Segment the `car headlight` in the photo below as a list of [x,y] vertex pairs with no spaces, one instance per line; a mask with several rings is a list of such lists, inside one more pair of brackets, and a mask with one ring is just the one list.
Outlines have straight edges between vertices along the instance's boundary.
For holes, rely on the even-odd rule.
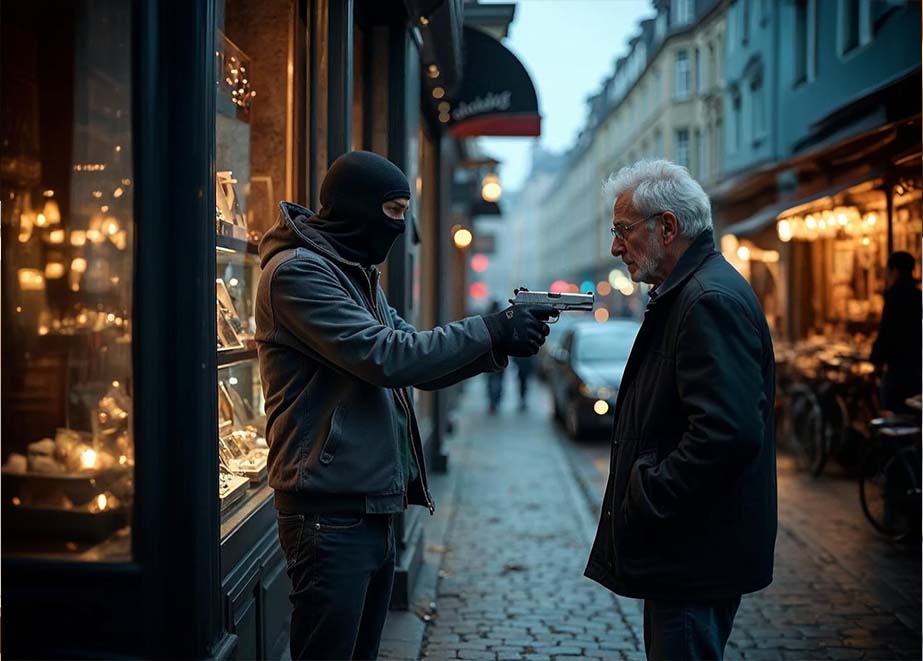
[[608,386],[596,384],[581,384],[579,389],[581,394],[586,397],[599,400],[608,400],[614,397],[616,393],[616,391]]

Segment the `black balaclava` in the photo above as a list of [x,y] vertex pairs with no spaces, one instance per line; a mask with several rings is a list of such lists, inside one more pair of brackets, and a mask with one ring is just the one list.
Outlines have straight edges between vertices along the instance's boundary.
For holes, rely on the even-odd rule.
[[410,197],[410,188],[406,177],[398,167],[379,155],[364,151],[352,151],[334,160],[323,181],[320,193],[321,210],[308,220],[343,258],[367,266],[383,262],[397,237],[404,232],[406,222],[390,218],[382,211],[382,203],[393,199]]

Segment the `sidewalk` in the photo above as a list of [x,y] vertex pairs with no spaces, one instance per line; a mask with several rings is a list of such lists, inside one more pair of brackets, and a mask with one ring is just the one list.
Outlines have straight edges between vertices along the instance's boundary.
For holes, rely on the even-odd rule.
[[[635,601],[620,599],[582,576],[595,525],[555,436],[550,431],[542,393],[533,387],[530,412],[517,411],[509,379],[506,400],[498,416],[487,418],[483,380],[470,382],[461,401],[460,426],[450,445],[450,492],[438,500],[436,518],[448,519],[443,538],[438,536],[438,525],[427,524],[427,574],[418,586],[417,614],[391,614],[386,629],[381,658],[414,658],[409,636],[421,614],[432,618],[425,630],[422,657],[437,659],[526,659],[533,661],[556,659],[643,659],[640,611]],[[441,558],[437,598],[432,610],[426,592],[434,568],[432,562]]]

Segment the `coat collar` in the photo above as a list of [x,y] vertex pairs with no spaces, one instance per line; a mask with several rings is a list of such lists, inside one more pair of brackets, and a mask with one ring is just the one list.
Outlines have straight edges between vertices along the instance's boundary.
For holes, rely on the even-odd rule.
[[651,299],[647,307],[651,308],[670,298],[701,266],[707,259],[717,253],[714,241],[714,235],[712,229],[706,229],[697,236],[693,242],[686,250],[680,258],[676,266],[663,283],[651,292]]

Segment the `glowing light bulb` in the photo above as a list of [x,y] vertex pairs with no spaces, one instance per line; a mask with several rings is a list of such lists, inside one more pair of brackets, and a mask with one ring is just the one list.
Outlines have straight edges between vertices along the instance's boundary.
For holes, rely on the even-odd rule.
[[88,448],[82,452],[80,457],[81,465],[84,469],[88,469],[93,468],[96,464],[97,458],[97,454],[95,450],[91,448]]

